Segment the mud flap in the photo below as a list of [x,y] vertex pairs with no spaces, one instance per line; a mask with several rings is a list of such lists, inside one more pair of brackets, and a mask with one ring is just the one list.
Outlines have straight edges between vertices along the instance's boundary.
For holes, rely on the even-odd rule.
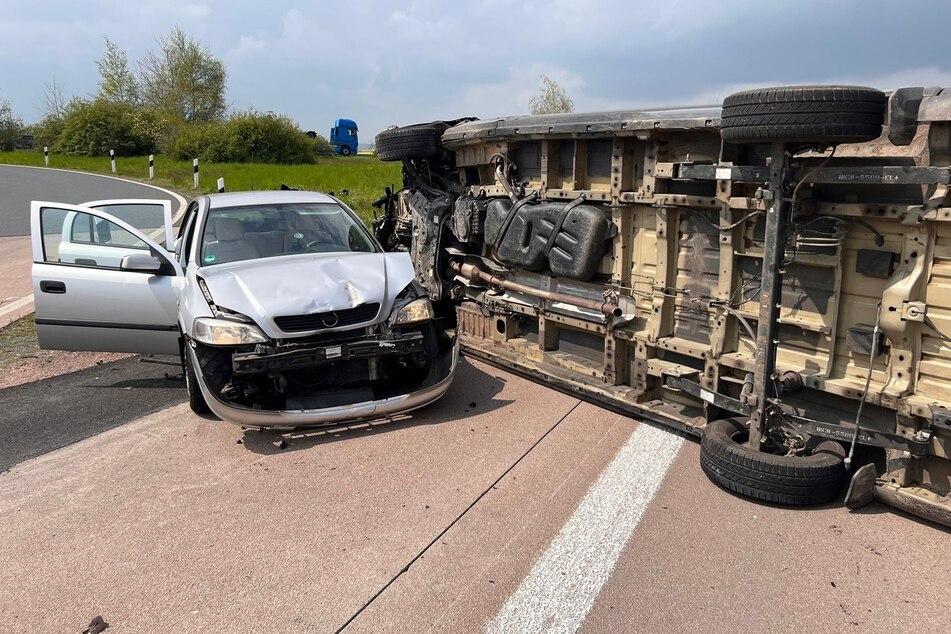
[[860,508],[874,501],[874,489],[877,476],[876,470],[874,464],[869,463],[858,469],[854,474],[849,485],[844,502],[845,506],[850,509],[855,509]]

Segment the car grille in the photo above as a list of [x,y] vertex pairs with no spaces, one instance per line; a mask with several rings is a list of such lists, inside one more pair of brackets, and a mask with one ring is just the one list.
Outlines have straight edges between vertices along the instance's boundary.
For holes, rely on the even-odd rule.
[[274,318],[275,323],[283,332],[299,332],[351,326],[373,320],[378,314],[380,307],[380,303],[368,303],[353,308],[301,315],[279,316]]

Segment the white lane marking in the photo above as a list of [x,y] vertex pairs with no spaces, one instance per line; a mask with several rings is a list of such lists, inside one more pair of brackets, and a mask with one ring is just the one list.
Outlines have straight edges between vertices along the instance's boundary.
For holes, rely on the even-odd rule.
[[119,177],[96,173],[85,172],[80,170],[74,170],[59,168],[50,168],[39,166],[7,165],[2,165],[2,167],[10,167],[26,169],[34,169],[75,173],[121,181],[154,189],[162,192],[176,199],[179,204],[179,208],[173,219],[173,224],[182,216],[187,206],[187,200],[179,194],[173,191],[151,184]]
[[684,441],[681,436],[641,423],[624,446],[590,489],[575,511],[520,585],[501,608],[495,619],[485,627],[488,633],[517,632],[575,632],[580,627],[604,584],[608,579],[623,549],[659,487]]
[[0,304],[0,316],[13,312],[31,303],[34,299],[33,294],[22,297],[12,302]]

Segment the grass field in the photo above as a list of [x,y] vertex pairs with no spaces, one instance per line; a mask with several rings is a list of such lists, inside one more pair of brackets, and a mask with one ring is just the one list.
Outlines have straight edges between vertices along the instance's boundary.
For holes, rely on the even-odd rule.
[[[232,191],[263,190],[279,189],[281,184],[300,189],[333,192],[360,214],[367,223],[373,217],[370,203],[382,195],[384,186],[401,186],[400,163],[385,163],[372,156],[333,157],[321,158],[316,164],[298,165],[211,163],[200,165],[200,189],[193,189],[193,167],[191,162],[175,161],[156,154],[154,184],[171,189],[187,196],[217,191],[217,178],[224,178],[226,190]],[[50,155],[50,167],[100,173],[111,174],[109,156],[100,158]],[[148,157],[117,157],[117,176],[148,182]],[[0,164],[44,166],[43,152],[34,151],[0,152]]]

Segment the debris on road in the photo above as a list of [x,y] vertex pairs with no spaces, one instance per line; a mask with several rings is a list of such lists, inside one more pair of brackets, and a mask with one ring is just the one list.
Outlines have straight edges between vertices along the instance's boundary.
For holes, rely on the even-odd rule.
[[105,622],[101,615],[98,615],[93,618],[87,627],[83,630],[81,634],[98,634],[109,628],[109,623]]

